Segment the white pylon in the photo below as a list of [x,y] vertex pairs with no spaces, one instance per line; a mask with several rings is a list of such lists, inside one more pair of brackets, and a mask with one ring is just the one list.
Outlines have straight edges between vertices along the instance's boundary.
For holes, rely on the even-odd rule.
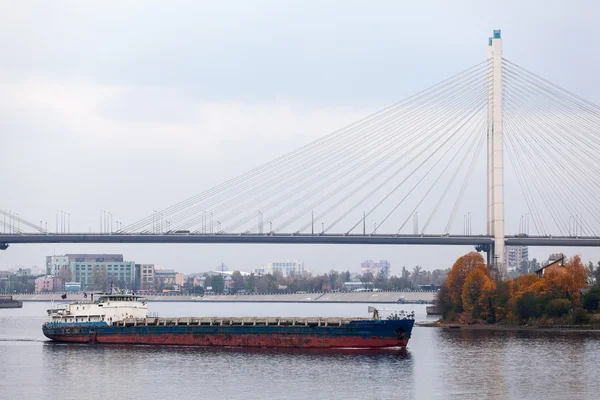
[[505,246],[504,221],[504,174],[503,151],[503,96],[502,49],[501,30],[494,30],[493,36],[490,40],[488,48],[488,61],[489,65],[488,76],[488,191],[488,233],[494,236],[493,262],[501,269],[505,270],[504,250]]
[[488,152],[487,157],[487,216],[486,231],[487,235],[493,235],[493,168],[493,142],[492,138],[493,122],[493,55],[492,48],[493,38],[490,36],[487,51],[488,69],[487,67],[488,83],[488,108],[487,147]]

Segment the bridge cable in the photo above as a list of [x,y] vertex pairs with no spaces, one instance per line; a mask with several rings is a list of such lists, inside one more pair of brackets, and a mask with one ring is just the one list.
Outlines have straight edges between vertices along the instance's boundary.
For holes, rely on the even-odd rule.
[[[240,182],[242,182],[250,177],[259,175],[271,169],[280,167],[282,163],[302,157],[316,146],[331,141],[344,134],[350,128],[368,122],[371,118],[376,117],[389,110],[399,106],[412,99],[427,93],[466,73],[484,64],[480,63],[418,93],[404,100],[366,117],[323,138],[318,139],[298,149],[279,157],[272,161],[255,168],[248,172],[240,175],[197,195],[187,199],[163,210],[161,212],[168,215],[178,211],[201,199],[209,197],[226,189],[230,189]],[[125,232],[132,232],[144,226],[149,226],[154,219],[154,215],[151,215],[122,229]]]
[[482,136],[478,145],[477,149],[474,153],[468,168],[467,173],[459,191],[459,193],[455,202],[449,219],[444,232],[445,234],[449,234],[452,225],[457,211],[462,201],[465,192],[473,172],[477,157],[484,142],[484,136]]

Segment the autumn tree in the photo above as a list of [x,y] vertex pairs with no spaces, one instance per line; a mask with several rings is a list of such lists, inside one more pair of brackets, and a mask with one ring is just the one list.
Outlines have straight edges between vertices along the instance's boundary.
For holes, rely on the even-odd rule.
[[474,318],[488,318],[491,306],[491,297],[496,287],[495,283],[489,278],[489,272],[485,266],[478,265],[466,276],[465,281],[462,287],[461,299],[464,310]]
[[485,262],[482,256],[476,252],[471,252],[459,258],[454,264],[444,285],[448,290],[448,296],[453,306],[455,312],[460,313],[464,311],[462,299],[463,287],[467,277],[472,271],[478,268],[486,268]]

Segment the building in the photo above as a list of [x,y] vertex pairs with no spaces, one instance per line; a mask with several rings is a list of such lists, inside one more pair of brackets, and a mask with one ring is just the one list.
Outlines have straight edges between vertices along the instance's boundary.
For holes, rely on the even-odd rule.
[[513,271],[519,267],[523,261],[529,262],[529,255],[527,246],[507,246],[505,249],[505,255],[506,265],[509,271]]
[[177,274],[173,269],[156,269],[154,273],[155,279],[155,283],[157,288],[161,288],[167,286],[173,286],[177,284],[176,282]]
[[361,282],[345,282],[343,286],[343,290],[348,291],[353,291],[357,289],[361,289],[365,288],[365,284],[364,284]]
[[64,290],[63,286],[63,282],[61,278],[50,276],[43,276],[35,279],[34,284],[36,293],[45,292],[58,292]]
[[123,254],[68,254],[59,256],[47,256],[46,261],[47,270],[53,271],[52,275],[60,278],[65,282],[76,283],[80,284],[82,290],[103,290],[112,283],[118,286],[122,286],[128,288],[132,287],[135,281],[135,262],[131,261],[124,261]]
[[109,284],[113,284],[119,287],[125,288],[129,288],[135,283],[135,262],[131,261],[115,262],[105,261],[103,262],[87,262],[71,263],[73,281],[81,284],[83,290],[97,289],[101,289]]
[[71,280],[70,273],[70,261],[67,255],[57,256],[46,256],[46,275],[48,275],[62,278],[65,281]]
[[155,289],[155,264],[136,264],[137,273],[137,277],[136,279],[138,284],[136,285],[139,289],[144,290],[151,290]]
[[534,272],[541,278],[548,272],[551,271],[556,272],[561,274],[567,272],[566,266],[565,268],[564,264],[564,256],[556,259],[551,258],[547,264],[541,268]]
[[273,274],[277,274],[282,276],[287,277],[295,275],[303,275],[305,271],[304,263],[299,260],[277,260],[270,263],[266,266],[262,266],[255,268],[252,272],[257,275]]
[[252,274],[253,273],[256,275],[265,275],[270,273],[267,267],[265,266],[260,266],[252,270]]
[[77,282],[65,282],[64,287],[65,285],[65,291],[70,292],[78,292],[82,291],[82,287],[81,283]]
[[381,260],[378,262],[371,260],[365,260],[361,265],[361,275],[371,272],[375,278],[382,272],[385,279],[389,279],[390,275],[391,263],[387,260]]

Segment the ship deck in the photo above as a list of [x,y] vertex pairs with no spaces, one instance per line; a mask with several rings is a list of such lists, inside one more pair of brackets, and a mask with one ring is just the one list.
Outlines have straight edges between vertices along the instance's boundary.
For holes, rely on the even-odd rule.
[[141,319],[129,318],[113,323],[112,326],[299,326],[322,327],[339,327],[357,321],[365,322],[375,320],[371,318],[331,318],[309,317],[302,318],[298,317],[291,318],[277,317],[247,317],[243,318],[229,317],[209,317],[195,318],[188,317],[184,318],[145,318]]

